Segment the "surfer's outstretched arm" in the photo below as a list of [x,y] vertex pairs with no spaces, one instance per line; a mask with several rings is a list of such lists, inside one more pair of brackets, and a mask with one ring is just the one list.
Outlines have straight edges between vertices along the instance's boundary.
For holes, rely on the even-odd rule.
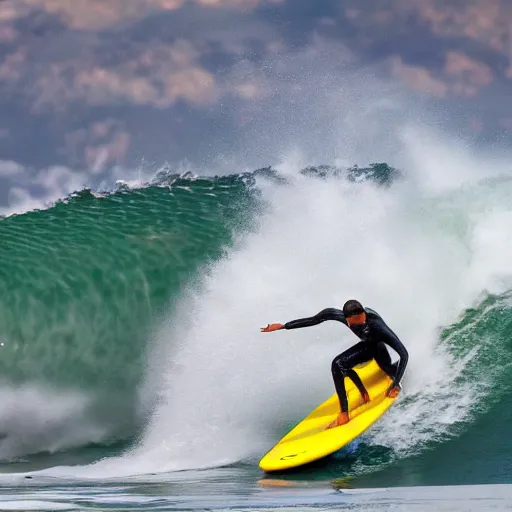
[[311,317],[304,318],[290,321],[284,324],[284,329],[293,329],[312,326],[317,325],[325,321],[329,320],[333,320],[341,322],[347,325],[345,317],[342,311],[338,309],[334,308],[326,308],[315,315]]
[[293,329],[317,325],[327,320],[333,320],[341,322],[347,325],[345,317],[341,310],[334,308],[326,308],[315,315],[311,317],[303,318],[290,321],[284,324],[270,324],[260,330],[263,332],[269,332],[281,329]]

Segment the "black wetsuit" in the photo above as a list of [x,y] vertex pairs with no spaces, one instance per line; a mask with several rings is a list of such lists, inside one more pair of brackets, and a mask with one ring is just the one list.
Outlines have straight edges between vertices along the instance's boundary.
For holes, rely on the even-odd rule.
[[[352,380],[362,394],[366,392],[363,384],[353,367],[359,364],[375,359],[380,368],[393,379],[393,385],[399,384],[403,376],[408,360],[408,353],[401,341],[377,313],[369,308],[365,308],[367,321],[364,325],[357,325],[349,326],[342,311],[334,308],[326,308],[313,317],[294,320],[284,324],[284,329],[292,329],[313,326],[328,320],[335,320],[343,323],[349,327],[355,335],[359,337],[361,341],[339,355],[333,360],[331,369],[335,386],[340,402],[341,411],[348,412],[348,404],[345,387],[344,379],[345,375]],[[391,359],[385,344],[389,345],[392,349],[398,353],[400,359],[398,363],[392,364]]]

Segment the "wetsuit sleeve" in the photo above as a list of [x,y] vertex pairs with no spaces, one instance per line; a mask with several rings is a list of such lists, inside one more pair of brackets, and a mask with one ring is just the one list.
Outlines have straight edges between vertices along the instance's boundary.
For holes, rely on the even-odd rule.
[[287,322],[284,326],[285,329],[293,329],[312,326],[317,325],[325,321],[329,320],[333,320],[341,322],[347,325],[347,323],[343,313],[341,310],[333,308],[326,308],[315,315],[311,317],[299,319]]
[[374,333],[378,336],[379,340],[390,346],[399,356],[399,362],[397,370],[393,380],[394,385],[399,384],[402,379],[404,373],[408,362],[408,353],[405,347],[395,333],[386,325],[381,318],[374,323]]

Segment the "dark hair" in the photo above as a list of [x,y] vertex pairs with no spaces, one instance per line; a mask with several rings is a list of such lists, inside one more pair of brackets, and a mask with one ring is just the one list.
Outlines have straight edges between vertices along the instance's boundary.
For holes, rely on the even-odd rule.
[[344,304],[343,309],[343,313],[345,317],[346,318],[364,313],[365,311],[361,303],[356,300],[349,300]]

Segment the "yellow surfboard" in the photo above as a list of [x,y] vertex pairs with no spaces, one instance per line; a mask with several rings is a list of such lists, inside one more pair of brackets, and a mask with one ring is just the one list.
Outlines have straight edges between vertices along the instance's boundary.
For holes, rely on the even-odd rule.
[[392,383],[390,377],[381,370],[374,360],[353,368],[359,375],[370,396],[370,402],[364,404],[361,396],[351,379],[345,377],[350,420],[347,424],[326,430],[327,425],[335,420],[340,411],[338,396],[335,394],[315,409],[286,435],[261,459],[259,465],[265,472],[280,471],[300,466],[324,457],[340,449],[362,433],[384,414],[396,399],[386,397],[386,391]]

